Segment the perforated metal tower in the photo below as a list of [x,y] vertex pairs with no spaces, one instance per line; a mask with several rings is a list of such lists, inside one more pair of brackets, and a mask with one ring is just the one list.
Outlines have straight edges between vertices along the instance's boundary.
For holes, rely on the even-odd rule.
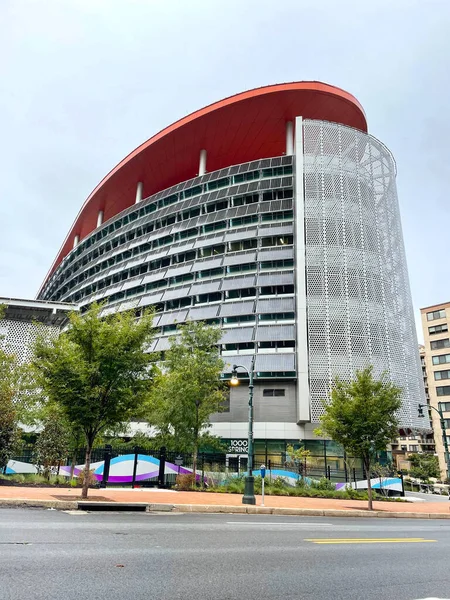
[[[94,190],[79,213],[39,293],[39,298],[86,304],[107,298],[109,311],[157,305],[159,335],[152,350],[165,351],[178,323],[191,319],[220,324],[223,329],[221,351],[226,363],[250,366],[251,357],[256,354],[255,439],[285,441],[311,438],[334,375],[349,380],[356,369],[373,363],[376,375],[384,371],[403,389],[402,426],[420,426],[416,405],[425,401],[396,191],[396,167],[390,151],[368,133],[364,111],[351,94],[317,81],[268,86],[240,94],[204,108],[163,130],[124,159]],[[213,432],[235,442],[246,437],[247,393],[245,387],[232,390],[229,411],[213,416]]]

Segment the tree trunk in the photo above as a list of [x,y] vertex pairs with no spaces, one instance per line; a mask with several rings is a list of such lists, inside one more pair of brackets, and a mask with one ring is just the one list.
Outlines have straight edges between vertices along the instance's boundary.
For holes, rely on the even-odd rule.
[[74,477],[74,473],[76,462],[76,456],[77,458],[76,450],[72,456],[71,467],[70,475],[70,479],[71,481]]
[[193,487],[196,487],[196,477],[197,465],[198,451],[198,447],[197,442],[195,442],[193,450]]
[[82,499],[87,499],[90,479],[90,469],[91,459],[92,447],[89,443],[86,448],[85,465],[84,472],[84,476],[82,492]]
[[373,510],[372,488],[371,485],[370,463],[370,460],[366,460],[364,461],[366,472],[367,481],[368,499],[368,510]]

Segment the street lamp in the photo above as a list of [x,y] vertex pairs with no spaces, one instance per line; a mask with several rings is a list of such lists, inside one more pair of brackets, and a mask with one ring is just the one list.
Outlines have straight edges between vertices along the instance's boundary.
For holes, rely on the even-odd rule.
[[253,460],[253,392],[254,388],[253,379],[255,362],[255,358],[253,355],[250,370],[241,365],[233,365],[232,372],[232,376],[229,383],[234,386],[239,385],[239,380],[237,376],[237,369],[242,369],[247,372],[249,379],[249,396],[248,435],[248,472],[245,481],[244,495],[242,499],[242,504],[248,504],[255,505],[256,501],[254,493]]
[[[439,401],[438,408],[431,405],[426,405],[428,407],[434,410],[439,414],[440,420],[440,424],[442,432],[445,452],[445,458],[447,466],[447,478],[450,482],[450,471],[449,450],[447,437],[446,432],[446,426],[441,404]],[[423,410],[425,405],[420,404],[418,406],[418,416],[422,418],[425,416]]]

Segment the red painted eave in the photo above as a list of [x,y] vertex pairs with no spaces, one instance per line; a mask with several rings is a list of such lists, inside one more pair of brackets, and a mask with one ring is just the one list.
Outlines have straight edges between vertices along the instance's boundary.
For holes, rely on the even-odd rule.
[[199,153],[202,148],[207,149],[207,170],[211,172],[228,166],[262,158],[282,155],[285,151],[286,136],[285,131],[286,122],[299,117],[336,122],[367,132],[367,124],[363,108],[352,95],[336,87],[318,82],[294,82],[263,87],[244,92],[212,104],[183,118],[164,129],[134,150],[106,175],[89,196],[83,205],[44,281],[43,286],[61,261],[71,251],[76,234],[82,240],[96,228],[98,210],[104,210],[104,222],[135,203],[137,182],[143,182],[143,198],[183,181],[198,175]]

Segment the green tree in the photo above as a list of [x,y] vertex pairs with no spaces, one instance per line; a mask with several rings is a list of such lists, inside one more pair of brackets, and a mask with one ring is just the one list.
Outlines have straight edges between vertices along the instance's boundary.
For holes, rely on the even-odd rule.
[[289,458],[286,462],[288,466],[297,468],[298,472],[302,474],[305,478],[307,474],[307,460],[311,454],[310,450],[305,449],[304,445],[300,445],[299,449],[294,449],[294,445],[288,445],[286,449]]
[[58,473],[62,462],[67,455],[69,447],[70,432],[63,416],[59,410],[52,410],[43,421],[43,428],[35,445],[33,454],[34,462],[38,470],[42,470],[43,475],[49,478],[51,467],[57,467]]
[[439,479],[440,475],[439,462],[438,457],[430,454],[419,454],[415,453],[410,455],[408,459],[412,465],[409,473],[412,477],[420,479],[427,480],[432,477]]
[[[20,440],[20,433],[19,422],[27,422],[27,417],[36,400],[36,392],[30,369],[27,365],[22,365],[15,356],[0,348],[0,470],[5,468]],[[5,308],[0,305],[0,320],[3,316]]]
[[326,435],[343,446],[346,452],[362,459],[367,475],[367,481],[369,502],[368,507],[372,510],[371,466],[377,451],[385,450],[386,446],[398,433],[398,423],[397,412],[401,406],[401,389],[388,380],[384,373],[378,381],[373,376],[373,367],[369,366],[361,371],[357,371],[353,380],[348,383],[337,378],[332,389],[330,402],[324,406],[325,411],[321,418],[321,425],[316,433],[320,435]]
[[222,410],[228,387],[219,379],[225,363],[220,358],[217,346],[223,333],[217,326],[208,326],[201,322],[189,322],[179,327],[179,335],[172,337],[170,349],[166,352],[165,370],[158,375],[151,393],[149,413],[149,421],[158,431],[157,438],[160,442],[179,451],[193,453],[193,474],[196,475],[198,450],[201,445],[214,445],[214,439],[208,433],[210,415]]
[[132,312],[112,314],[101,318],[102,305],[93,304],[85,314],[74,312],[69,315],[69,327],[58,339],[51,341],[41,339],[37,341],[34,363],[38,381],[49,400],[61,408],[63,414],[72,427],[83,432],[86,446],[85,473],[82,497],[87,499],[92,448],[97,437],[103,433],[129,421],[132,417],[138,417],[145,398],[149,391],[153,375],[152,356],[145,352],[153,336],[152,322],[154,313],[148,310],[138,321]]

